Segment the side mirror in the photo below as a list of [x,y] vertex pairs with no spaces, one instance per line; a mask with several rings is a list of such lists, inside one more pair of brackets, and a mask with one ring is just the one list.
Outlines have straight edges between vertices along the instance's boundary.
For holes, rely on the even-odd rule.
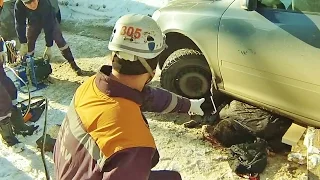
[[253,11],[257,9],[257,0],[240,0],[240,6],[241,8],[246,10],[249,11]]

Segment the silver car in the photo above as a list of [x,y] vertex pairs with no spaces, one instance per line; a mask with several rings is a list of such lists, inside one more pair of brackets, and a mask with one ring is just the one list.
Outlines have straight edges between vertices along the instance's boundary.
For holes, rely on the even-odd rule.
[[162,69],[161,82],[162,87],[191,98],[209,97],[212,81],[214,98],[217,104],[221,103],[224,95],[238,99],[288,117],[305,125],[313,125],[320,128],[320,0],[177,0],[154,12],[153,17],[166,35],[168,47],[162,55],[160,65]]

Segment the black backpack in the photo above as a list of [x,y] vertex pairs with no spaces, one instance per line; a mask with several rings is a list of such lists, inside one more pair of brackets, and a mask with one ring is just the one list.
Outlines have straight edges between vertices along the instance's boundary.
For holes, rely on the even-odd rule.
[[286,132],[289,128],[292,123],[292,120],[277,115],[269,114],[270,115],[266,115],[264,118],[258,119],[235,119],[233,122],[234,127],[239,131],[245,131],[255,137],[257,137],[266,140],[268,144],[269,149],[273,152],[279,153],[283,152],[287,152],[291,150],[291,146],[290,146],[286,144],[282,143],[282,137]]
[[263,172],[267,164],[267,142],[261,139],[258,139],[258,140],[252,143],[245,143],[234,145],[229,148],[230,154],[230,158],[228,162],[230,166],[233,171],[234,172],[239,175],[245,175],[258,174]]

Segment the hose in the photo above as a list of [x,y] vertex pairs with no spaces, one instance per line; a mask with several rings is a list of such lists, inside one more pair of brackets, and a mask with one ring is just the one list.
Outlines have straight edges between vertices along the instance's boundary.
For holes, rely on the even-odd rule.
[[8,48],[11,54],[11,58],[16,58],[17,60],[18,56],[16,52],[14,52],[13,48],[9,46],[9,45],[4,42],[6,41],[2,38],[4,37],[0,37],[1,41],[4,43],[5,43],[7,50]]
[[46,97],[42,96],[35,96],[37,97],[33,97],[33,99],[40,99],[40,98],[45,100],[45,115],[43,131],[43,140],[42,144],[41,153],[42,160],[44,167],[46,178],[46,180],[50,180],[50,177],[48,171],[47,165],[45,159],[45,149],[46,135],[46,131],[47,119],[48,103],[48,99]]
[[31,103],[31,98],[32,100],[31,95],[30,89],[27,83],[20,77],[16,73],[11,67],[7,66],[5,67],[7,68],[11,71],[12,71],[13,74],[27,87],[28,93],[28,103],[27,110],[23,116],[25,119],[27,115],[30,111]]
[[[31,97],[31,94],[30,89],[27,83],[11,68],[12,67],[6,66],[27,88],[28,92],[28,105],[27,110],[23,116],[25,118],[30,111],[31,105],[31,100],[35,99],[39,99],[41,98],[45,100],[45,117],[43,131],[43,140],[41,152],[41,156],[44,167],[45,172],[46,180],[50,180],[47,165],[45,159],[45,151],[46,133],[47,118],[48,104],[48,100],[46,97],[42,96],[37,96]],[[12,58],[18,58],[18,57],[17,53],[15,53],[12,47],[6,44],[7,49],[10,51]],[[2,40],[5,44],[5,42],[2,36],[0,40]],[[20,103],[27,101],[25,100],[21,102]]]
[[[28,103],[28,107],[26,113],[25,111],[25,115],[24,113],[23,116],[25,119],[27,115],[30,111],[31,98],[30,89],[28,85],[21,79],[11,67],[7,66],[6,67],[12,71],[17,78],[27,86],[28,94],[28,99],[29,99]],[[0,37],[0,40],[5,43],[5,44],[7,49],[10,51],[12,58],[17,58],[19,57],[16,52],[14,52],[13,48],[10,46],[6,44],[4,39],[2,38],[4,37]]]
[[46,134],[47,116],[48,102],[47,98],[43,96],[39,96],[31,97],[31,95],[29,87],[24,80],[20,77],[16,73],[12,68],[7,66],[8,69],[12,71],[17,78],[27,86],[28,92],[28,109],[25,115],[23,116],[25,116],[29,113],[31,104],[31,99],[36,99],[41,98],[45,100],[45,117],[43,131],[43,141],[41,151],[42,162],[43,162],[45,172],[46,180],[50,180],[47,165],[45,159],[45,150]]

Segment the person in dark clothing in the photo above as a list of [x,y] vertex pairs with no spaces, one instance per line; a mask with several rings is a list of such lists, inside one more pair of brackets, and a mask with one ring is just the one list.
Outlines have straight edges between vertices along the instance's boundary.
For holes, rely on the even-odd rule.
[[[41,32],[42,28],[44,30],[46,45],[44,56],[46,56],[50,59],[52,56],[51,48],[53,45],[53,40],[57,44],[63,56],[69,63],[72,69],[79,75],[81,75],[81,69],[77,65],[75,61],[71,51],[63,36],[57,19],[55,10],[51,4],[49,0],[17,0],[15,4],[14,12],[15,20],[15,27],[18,38],[21,44],[20,55],[33,55],[34,53],[36,41]],[[28,24],[25,23],[28,18]]]
[[[12,104],[10,96],[6,89],[2,83],[2,82],[6,77],[6,75],[3,68],[3,62],[5,61],[6,55],[3,48],[4,43],[1,37],[0,42],[0,97],[1,101],[0,106],[0,133],[5,143],[9,146],[11,146],[18,143],[19,142],[14,135],[12,130],[12,126],[10,121],[11,111],[11,104]],[[3,0],[0,0],[0,15],[3,7]]]
[[[38,128],[34,126],[27,126],[24,122],[21,111],[16,105],[17,101],[17,90],[14,84],[10,78],[6,74],[4,70],[3,64],[6,59],[6,53],[4,50],[4,44],[3,40],[0,35],[0,101],[1,99],[0,107],[0,133],[5,144],[12,146],[20,142],[15,138],[15,134],[30,135]],[[3,5],[3,0],[0,0],[0,15]]]

